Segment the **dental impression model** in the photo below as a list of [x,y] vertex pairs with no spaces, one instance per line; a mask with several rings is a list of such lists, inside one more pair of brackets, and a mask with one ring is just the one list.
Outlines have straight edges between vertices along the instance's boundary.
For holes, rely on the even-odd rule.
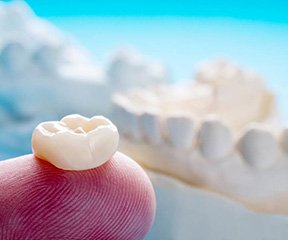
[[[280,125],[277,119],[274,95],[265,86],[260,76],[224,60],[201,64],[198,70],[195,83],[179,85],[165,85],[144,89],[135,89],[126,94],[114,94],[115,119],[121,129],[122,139],[120,149],[131,156],[147,169],[159,174],[163,174],[183,181],[193,186],[226,196],[250,209],[262,212],[288,214],[288,166],[287,143],[287,130]],[[156,186],[159,178],[153,179]]]
[[[111,93],[118,89],[126,89],[130,86],[148,85],[155,81],[163,82],[167,79],[165,68],[147,60],[134,51],[123,50],[111,58],[111,62],[105,70],[98,66],[87,51],[71,38],[44,19],[37,17],[24,1],[14,1],[10,2],[0,2],[0,123],[0,160],[28,153],[32,147],[28,143],[35,124],[52,119],[57,119],[62,116],[76,112],[84,115],[93,116],[95,112],[107,116],[111,116]],[[7,141],[7,134],[10,140]]]
[[117,129],[113,123],[104,117],[96,116],[88,119],[79,115],[65,116],[61,121],[45,122],[38,125],[34,131],[32,139],[34,155],[31,154],[0,162],[0,239],[7,240],[27,239],[31,240],[46,239],[89,239],[106,240],[110,239],[125,240],[142,240],[151,227],[155,213],[155,195],[149,178],[138,164],[120,152],[116,152],[118,146],[119,136]]
[[136,51],[131,49],[122,49],[114,54],[111,60],[109,67],[107,71],[107,77],[109,84],[114,90],[119,91],[125,91],[130,88],[135,87],[144,87],[161,83],[165,83],[169,79],[169,75],[167,70],[164,66],[157,62],[145,58]]
[[[104,74],[102,69],[94,63],[89,54],[78,44],[47,21],[36,16],[24,1],[12,1],[12,2],[0,4],[0,32],[1,36],[0,43],[0,79],[1,85],[0,98],[6,92],[13,92],[12,96],[14,104],[18,109],[20,117],[25,118],[30,118],[46,115],[54,117],[60,115],[66,115],[65,110],[75,111],[79,109],[79,105],[82,105],[82,113],[92,114],[92,110],[82,101],[80,96],[83,96],[84,92],[89,95],[87,89],[92,89],[95,91],[104,88]],[[21,112],[21,109],[26,109],[25,113]],[[69,93],[73,91],[74,98]],[[68,93],[63,96],[62,91]],[[54,99],[59,103],[57,104],[52,100]]]

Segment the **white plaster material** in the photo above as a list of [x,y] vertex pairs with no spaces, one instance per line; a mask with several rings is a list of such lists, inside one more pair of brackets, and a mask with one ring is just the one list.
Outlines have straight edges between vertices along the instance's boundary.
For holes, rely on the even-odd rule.
[[233,149],[233,140],[232,135],[228,127],[226,126],[220,121],[216,119],[206,119],[202,124],[199,135],[199,139],[200,149],[203,156],[209,159],[216,160],[218,160],[225,157],[231,153]]
[[194,124],[192,117],[182,116],[171,116],[167,118],[167,123],[166,121],[167,127],[167,137],[170,144],[174,147],[178,149],[188,150],[192,148],[195,139],[195,135]]
[[288,128],[284,128],[282,134],[281,138],[281,142],[283,149],[286,154],[288,154]]
[[262,240],[266,239],[281,240],[288,238],[288,217],[282,215],[261,213],[249,210],[236,202],[222,195],[216,194],[191,186],[176,178],[152,171],[146,170],[151,180],[156,193],[157,203],[157,213],[155,221],[151,231],[145,239],[150,240],[160,239],[179,240],[205,239],[206,240],[244,240]]
[[[146,112],[153,112],[153,117],[149,116],[150,120],[142,127],[140,119],[141,138],[136,139],[133,135],[124,135],[120,144],[120,150],[126,153],[142,165],[158,173],[177,178],[195,186],[227,196],[251,209],[264,212],[288,214],[288,166],[286,136],[278,119],[273,94],[267,89],[258,75],[227,62],[214,64],[212,69],[207,68],[200,70],[205,75],[197,76],[197,81],[193,83],[166,85],[160,85],[147,88],[131,89],[127,92],[118,94],[118,98],[114,98],[114,105],[122,104],[128,113],[141,115]],[[163,140],[160,145],[153,142],[157,137],[160,131]],[[280,131],[283,133],[279,145],[276,140]],[[244,131],[251,123],[255,124],[248,130]],[[281,154],[280,148],[283,148],[285,154]]]
[[245,161],[253,167],[261,168],[265,168],[269,167],[274,164],[277,157],[277,150],[278,146],[276,140],[272,134],[268,131],[257,127],[251,127],[244,132],[242,136],[239,140],[238,146],[241,153]]
[[152,144],[158,145],[156,144],[161,144],[163,140],[162,139],[161,133],[160,122],[159,116],[151,112],[145,112],[140,115],[139,123],[140,121],[140,126],[143,138],[145,139]]
[[122,49],[114,54],[108,67],[107,73],[108,79],[112,87],[116,88],[121,91],[125,91],[129,88],[137,86],[142,86],[153,85],[157,83],[163,83],[167,81],[168,77],[168,71],[160,64],[154,61],[146,59],[137,52],[130,49]]
[[28,50],[19,42],[15,41],[10,41],[12,42],[7,43],[2,49],[0,56],[1,65],[0,63],[0,65],[3,70],[7,72],[11,77],[18,76],[26,70],[29,66],[30,57],[29,54]]

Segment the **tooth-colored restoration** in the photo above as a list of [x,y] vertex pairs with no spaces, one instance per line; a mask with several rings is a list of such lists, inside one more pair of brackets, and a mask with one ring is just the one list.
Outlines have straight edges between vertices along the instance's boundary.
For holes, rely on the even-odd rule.
[[33,132],[32,141],[32,145],[34,153],[38,158],[48,161],[59,168],[67,170],[85,170],[95,168],[107,162],[116,151],[118,147],[119,140],[119,136],[117,128],[111,121],[104,117],[100,116],[95,116],[89,119],[80,115],[69,115],[58,121],[44,122],[38,125]]
[[199,135],[199,141],[201,153],[207,158],[209,159],[216,160],[222,159],[232,152],[233,146],[233,142],[232,135],[228,127],[225,126],[221,121],[214,119],[211,119],[204,121],[201,127]]
[[116,126],[107,118],[100,116],[95,116],[89,119],[76,114],[69,115],[58,121],[41,123],[35,128],[32,138],[32,142],[34,153],[0,162],[0,240],[9,240],[30,239],[28,240],[50,239],[61,240],[65,239],[130,240],[143,240],[151,228],[155,217],[156,207],[155,193],[151,183],[146,173],[137,163],[127,156],[117,151],[119,136]]
[[[155,172],[165,174],[199,187],[225,195],[251,209],[264,212],[288,214],[288,158],[287,129],[282,129],[282,125],[278,118],[273,94],[267,88],[259,75],[229,62],[220,60],[210,64],[205,64],[201,66],[196,75],[196,81],[191,83],[168,85],[162,85],[146,88],[132,89],[128,92],[115,95],[113,101],[116,109],[123,108],[136,118],[140,116],[139,127],[141,138],[135,133],[124,135],[120,144],[120,149],[127,153],[146,168]],[[148,112],[154,112],[144,122],[141,116]],[[129,122],[126,112],[121,119],[122,123]]]

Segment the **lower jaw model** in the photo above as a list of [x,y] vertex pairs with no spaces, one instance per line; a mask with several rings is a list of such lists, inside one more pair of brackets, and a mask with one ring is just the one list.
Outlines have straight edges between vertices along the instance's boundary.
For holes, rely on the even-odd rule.
[[[219,208],[224,211],[223,216],[231,220],[237,214],[241,213],[236,221],[240,228],[242,220],[254,218],[257,211],[260,216],[267,214],[288,215],[288,129],[281,125],[277,117],[274,96],[264,85],[261,78],[256,74],[225,61],[202,64],[196,75],[196,82],[191,84],[164,85],[143,89],[135,89],[123,94],[114,94],[114,116],[122,133],[120,147],[121,151],[131,156],[149,172],[158,196],[158,210],[159,222],[175,219],[183,219],[187,220],[176,232],[184,234],[182,240],[195,235],[189,229],[191,222],[200,217],[192,211],[195,194],[201,192],[204,202],[197,203],[199,208],[208,208],[210,212],[203,212],[208,215],[213,213],[210,206],[205,205],[210,197],[217,202],[221,199],[228,204],[220,205],[214,204],[214,212],[219,214]],[[165,216],[172,208],[180,210],[178,217]],[[261,216],[258,222],[258,231],[266,226]],[[238,211],[231,210],[231,203]],[[176,210],[172,214],[177,215],[178,211]],[[172,224],[179,225],[176,220]],[[187,236],[183,232],[188,231]],[[262,236],[268,236],[267,232]]]

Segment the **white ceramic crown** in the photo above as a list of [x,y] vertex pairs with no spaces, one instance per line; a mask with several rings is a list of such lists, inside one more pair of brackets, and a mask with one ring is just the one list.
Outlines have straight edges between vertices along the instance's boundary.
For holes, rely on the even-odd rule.
[[116,126],[111,121],[104,117],[100,116],[95,116],[90,119],[84,117],[80,115],[75,114],[73,115],[69,115],[58,121],[44,122],[39,124],[35,129],[32,136],[32,145],[34,154],[39,158],[47,161],[59,168],[66,170],[85,170],[97,167],[108,161],[118,148],[119,136]]

